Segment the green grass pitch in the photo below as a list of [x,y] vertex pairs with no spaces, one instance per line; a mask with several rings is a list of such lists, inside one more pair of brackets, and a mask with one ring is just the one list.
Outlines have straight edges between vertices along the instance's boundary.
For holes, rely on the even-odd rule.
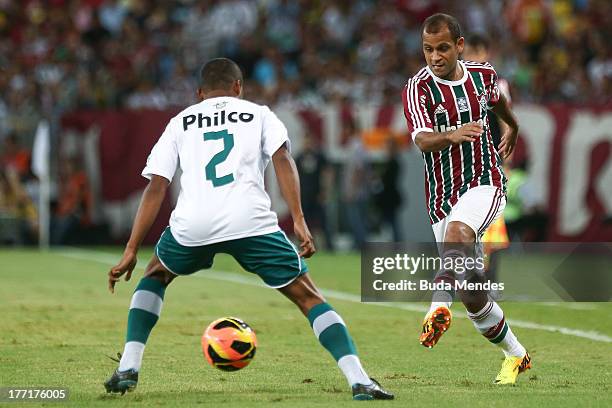
[[[0,250],[0,302],[2,313],[0,344],[0,387],[69,387],[70,397],[68,402],[50,403],[46,406],[190,406],[199,404],[210,407],[281,406],[353,406],[349,389],[331,356],[318,344],[306,320],[290,302],[273,290],[256,285],[259,279],[242,271],[231,258],[218,255],[212,274],[202,273],[178,279],[167,290],[161,318],[149,339],[137,391],[123,396],[106,394],[102,384],[117,365],[106,357],[122,350],[128,304],[143,269],[137,269],[131,282],[120,282],[113,296],[107,290],[106,273],[111,263],[119,259],[120,249],[65,249],[46,252],[23,250]],[[348,324],[367,372],[396,394],[396,401],[373,403],[388,406],[552,407],[567,406],[612,406],[612,343],[604,341],[612,336],[612,304],[501,304],[510,320],[588,331],[598,331],[604,338],[598,341],[541,329],[512,327],[533,356],[534,366],[514,387],[502,387],[491,384],[501,364],[502,352],[478,335],[468,320],[459,317],[434,350],[424,349],[417,342],[423,312],[354,302],[359,288],[359,256],[318,254],[308,262],[314,280],[322,288],[333,290],[327,297]],[[255,359],[248,368],[231,374],[215,370],[206,364],[200,348],[200,335],[210,321],[226,315],[241,317],[256,330],[259,345]],[[139,267],[147,265],[150,249],[141,251]]]

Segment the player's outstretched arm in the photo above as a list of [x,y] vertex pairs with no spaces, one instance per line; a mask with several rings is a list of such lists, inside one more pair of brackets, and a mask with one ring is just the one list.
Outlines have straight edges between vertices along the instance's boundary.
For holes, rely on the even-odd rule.
[[114,287],[116,282],[125,274],[125,280],[129,281],[133,270],[137,262],[137,253],[142,242],[156,218],[162,203],[164,199],[169,182],[166,178],[152,174],[151,180],[144,191],[133,225],[130,237],[121,260],[116,266],[112,267],[108,274],[108,278],[109,292],[114,293]]
[[440,151],[453,144],[459,144],[465,142],[474,142],[483,133],[483,128],[478,122],[470,122],[453,131],[441,132],[421,132],[416,135],[415,139],[415,143],[422,152],[431,152]]
[[510,156],[514,150],[518,136],[519,125],[515,115],[511,110],[508,102],[505,96],[502,93],[498,102],[492,109],[493,111],[507,126],[504,127],[504,131],[501,137],[501,141],[498,149],[504,159]]
[[272,159],[276,175],[282,195],[288,206],[294,223],[294,232],[300,241],[300,256],[307,258],[313,255],[316,251],[313,239],[305,220],[301,205],[299,177],[295,163],[288,150],[285,144],[273,154]]

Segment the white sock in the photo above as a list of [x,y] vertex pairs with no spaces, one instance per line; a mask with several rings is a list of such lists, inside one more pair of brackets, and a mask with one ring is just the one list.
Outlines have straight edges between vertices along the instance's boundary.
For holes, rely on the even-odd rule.
[[502,310],[496,302],[492,301],[487,303],[483,309],[476,313],[472,313],[468,312],[468,316],[472,321],[477,330],[487,339],[501,348],[506,356],[522,357],[526,354],[526,350],[521,344],[513,333],[506,321]]
[[368,385],[372,383],[371,379],[368,376],[364,370],[359,359],[356,355],[347,355],[340,358],[337,363],[339,367],[345,376],[350,386],[355,384],[359,384]]
[[450,293],[446,291],[434,291],[432,298],[432,302],[429,310],[427,314],[429,314],[439,307],[444,306],[450,309],[452,302],[452,297]]
[[121,358],[118,370],[121,371],[125,371],[129,369],[133,369],[139,371],[141,367],[145,344],[135,341],[131,341],[126,343],[124,347],[124,351]]

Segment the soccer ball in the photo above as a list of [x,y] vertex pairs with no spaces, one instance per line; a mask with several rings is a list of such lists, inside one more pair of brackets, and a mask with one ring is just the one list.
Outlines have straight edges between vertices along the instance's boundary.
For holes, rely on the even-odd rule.
[[203,334],[201,341],[203,353],[206,359],[210,365],[224,371],[237,371],[247,366],[254,357],[256,349],[256,338],[255,333],[250,326],[240,319],[233,317],[225,317],[213,321],[206,329]]

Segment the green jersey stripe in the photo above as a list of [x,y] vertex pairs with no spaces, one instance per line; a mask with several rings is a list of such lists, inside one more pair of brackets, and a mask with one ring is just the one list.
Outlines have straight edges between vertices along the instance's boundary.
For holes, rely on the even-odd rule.
[[485,89],[484,84],[481,77],[482,74],[478,72],[470,71],[470,74],[473,82],[478,92],[478,94],[482,94],[486,91],[483,90]]
[[[461,145],[461,150],[463,157],[463,163],[464,165],[462,175],[462,180],[471,180],[474,174],[473,151],[473,142],[463,142]],[[470,104],[467,103],[468,110],[461,112],[460,113],[461,122],[464,124],[474,120],[473,114],[471,112]],[[467,92],[464,87],[464,84],[459,86],[454,86],[453,89],[455,95],[455,99],[464,97],[467,102]],[[464,191],[459,190],[459,197],[468,189],[464,187]],[[466,182],[462,182],[462,187],[466,186]]]
[[426,82],[431,91],[433,95],[434,104],[439,104],[443,102],[442,94],[441,93],[438,89],[433,78]]

